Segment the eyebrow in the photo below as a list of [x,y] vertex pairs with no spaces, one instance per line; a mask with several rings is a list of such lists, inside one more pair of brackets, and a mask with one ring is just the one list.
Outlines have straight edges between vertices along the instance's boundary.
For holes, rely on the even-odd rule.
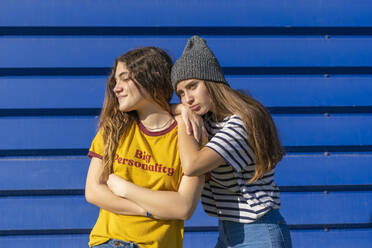
[[120,77],[126,74],[129,74],[129,72],[122,72],[117,76]]
[[185,88],[187,88],[193,85],[194,84],[199,83],[199,81],[197,80],[192,80],[194,81],[190,81],[190,82],[186,84]]
[[123,76],[123,75],[127,75],[130,73],[127,71],[123,72],[122,71],[119,75],[115,76],[115,80],[117,80]]
[[[195,80],[191,81],[188,83],[187,84],[185,87],[185,88],[190,87],[188,86],[195,83],[199,83],[199,81],[198,80]],[[182,90],[177,90],[176,93],[178,95],[184,91]]]
[[192,80],[194,81],[190,81],[187,85],[194,83],[198,83],[200,81],[196,80]]

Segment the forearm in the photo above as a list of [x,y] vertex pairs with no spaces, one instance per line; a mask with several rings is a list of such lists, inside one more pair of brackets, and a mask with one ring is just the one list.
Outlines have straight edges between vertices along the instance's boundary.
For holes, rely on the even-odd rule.
[[127,196],[127,198],[132,200],[137,203],[159,219],[183,219],[185,216],[185,211],[182,209],[187,208],[187,202],[183,198],[179,196],[178,192],[166,191],[155,191],[140,187],[134,184],[132,184]]
[[127,199],[122,198],[115,195],[109,190],[107,186],[101,185],[97,185],[94,190],[91,191],[89,197],[86,193],[86,198],[88,202],[108,211],[118,214],[125,215],[132,215],[145,216],[146,211],[141,207],[133,202]]
[[209,147],[205,147],[201,148],[194,138],[190,136],[185,133],[185,125],[181,123],[178,126],[178,140],[180,156],[181,162],[185,176],[198,176],[203,175],[217,167],[226,163],[222,157]]
[[204,184],[204,176],[200,177],[184,177],[179,188],[179,192],[169,191],[158,191],[145,188],[136,185],[132,183],[127,184],[125,197],[135,202],[145,209],[157,218],[162,219],[186,219],[190,218],[196,207],[199,201],[202,188]]
[[185,124],[183,122],[179,122],[178,125],[178,139],[180,158],[181,162],[185,175],[192,176],[196,176],[204,174],[206,171],[201,170],[201,171],[195,166],[197,166],[196,161],[198,157],[198,155],[200,151],[200,146],[196,141],[193,136],[187,135],[186,130]]
[[117,214],[128,215],[132,215],[145,216],[146,211],[135,203],[129,200],[116,196],[109,188],[106,182],[103,181],[101,176],[103,172],[103,167],[102,160],[98,158],[93,157],[90,164],[87,176],[85,191],[85,196],[87,201],[101,208]]
[[86,188],[85,194],[87,201],[101,208],[117,214],[126,215],[146,216],[146,210],[141,207],[137,204],[127,199],[119,197],[113,194],[110,190],[106,184],[96,184]]

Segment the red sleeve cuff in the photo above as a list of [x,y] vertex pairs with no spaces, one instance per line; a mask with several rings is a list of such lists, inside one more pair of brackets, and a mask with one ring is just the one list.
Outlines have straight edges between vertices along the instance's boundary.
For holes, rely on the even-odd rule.
[[100,159],[104,158],[101,156],[101,155],[94,152],[93,151],[89,151],[88,153],[88,157],[93,158],[91,157],[96,157]]

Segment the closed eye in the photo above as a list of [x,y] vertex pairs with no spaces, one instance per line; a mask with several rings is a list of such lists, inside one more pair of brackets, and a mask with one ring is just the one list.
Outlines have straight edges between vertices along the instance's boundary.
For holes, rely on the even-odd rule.
[[192,90],[196,89],[198,85],[198,81],[194,81],[192,82],[188,85],[187,86],[188,89]]
[[183,95],[184,97],[184,92],[183,91],[180,91],[176,92],[176,93],[179,98],[181,98]]
[[120,77],[121,81],[125,82],[129,80],[129,77],[121,77],[121,79]]

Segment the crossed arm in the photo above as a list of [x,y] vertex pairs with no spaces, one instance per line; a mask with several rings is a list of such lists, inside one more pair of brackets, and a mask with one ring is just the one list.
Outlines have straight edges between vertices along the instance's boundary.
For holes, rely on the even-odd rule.
[[136,185],[123,179],[115,174],[111,174],[107,183],[102,182],[100,178],[103,167],[101,159],[93,157],[90,164],[86,183],[85,196],[87,201],[101,208],[117,214],[128,215],[146,216],[146,212],[150,212],[156,219],[189,219],[197,206],[204,183],[204,176],[194,177],[183,176],[179,188],[178,192],[168,191],[158,191],[145,188]]
[[103,171],[103,167],[102,160],[98,158],[94,157],[91,160],[87,176],[86,182],[85,193],[85,197],[88,202],[97,206],[101,208],[117,214],[127,215],[131,215],[146,216],[146,210],[135,203],[127,199],[120,197],[116,195],[111,191],[106,183],[101,180],[101,175]]
[[204,175],[195,177],[183,176],[177,192],[171,191],[158,191],[145,188],[136,185],[123,179],[115,174],[110,174],[108,182],[102,182],[100,176],[103,171],[103,165],[101,159],[93,157],[91,161],[87,177],[86,184],[85,194],[87,201],[101,208],[117,214],[146,216],[146,212],[150,212],[156,219],[189,219],[194,211],[198,203],[204,183]]
[[183,176],[179,188],[178,192],[170,191],[157,191],[138,186],[121,178],[114,174],[109,175],[108,185],[114,194],[137,203],[140,206],[145,209],[158,219],[181,219],[185,220],[191,217],[198,203],[204,182],[204,176],[194,177]]

